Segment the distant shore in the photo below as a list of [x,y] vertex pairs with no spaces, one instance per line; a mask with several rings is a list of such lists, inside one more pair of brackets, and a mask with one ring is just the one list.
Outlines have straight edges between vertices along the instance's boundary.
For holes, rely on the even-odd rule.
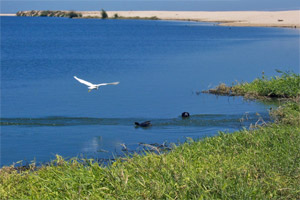
[[[116,15],[123,18],[141,18],[139,19],[156,18],[162,20],[179,20],[190,21],[209,22],[213,22],[218,23],[223,26],[245,26],[268,27],[281,27],[300,28],[300,10],[292,10],[290,11],[107,11],[108,17],[112,18]],[[81,13],[83,17],[101,17],[101,11],[76,11],[77,13]],[[0,14],[0,16],[15,16],[15,14]]]
[[0,16],[16,16],[16,14],[0,14]]

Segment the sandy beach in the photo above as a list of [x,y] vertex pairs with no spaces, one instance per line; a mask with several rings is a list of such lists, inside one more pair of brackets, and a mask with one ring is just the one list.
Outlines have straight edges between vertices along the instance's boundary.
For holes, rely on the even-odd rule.
[[[292,11],[227,11],[217,12],[211,11],[207,12],[197,11],[196,12],[192,11],[107,11],[109,17],[113,17],[114,14],[118,14],[118,16],[127,17],[135,17],[137,16],[142,18],[147,17],[156,17],[163,20],[187,20],[205,22],[216,22],[226,26],[252,26],[275,27],[287,27],[300,28],[300,10],[296,10]],[[82,12],[83,16],[95,16],[99,15],[99,12]]]
[[[186,20],[190,21],[211,22],[215,22],[220,24],[218,25],[229,26],[252,26],[275,27],[285,27],[300,28],[300,10],[292,10],[290,11],[107,11],[108,16],[112,17],[116,14],[120,17],[128,18],[133,17],[147,18],[156,17],[162,20]],[[80,11],[84,17],[100,17],[100,11]]]

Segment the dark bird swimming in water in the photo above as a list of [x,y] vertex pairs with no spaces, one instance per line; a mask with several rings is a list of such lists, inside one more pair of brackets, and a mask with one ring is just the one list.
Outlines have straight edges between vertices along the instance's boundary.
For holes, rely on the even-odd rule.
[[149,122],[151,121],[144,121],[146,122],[138,123],[140,122],[135,122],[136,127],[149,127],[153,125]]
[[183,112],[181,116],[183,117],[181,118],[186,118],[190,116],[191,115],[187,112]]

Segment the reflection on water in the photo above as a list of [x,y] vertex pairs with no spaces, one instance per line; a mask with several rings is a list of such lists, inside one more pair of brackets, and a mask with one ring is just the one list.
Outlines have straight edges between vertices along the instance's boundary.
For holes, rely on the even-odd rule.
[[90,140],[92,141],[88,141],[84,143],[82,149],[80,150],[84,153],[89,152],[98,152],[99,150],[98,148],[103,145],[102,141],[102,137],[100,135],[99,137],[95,137]]

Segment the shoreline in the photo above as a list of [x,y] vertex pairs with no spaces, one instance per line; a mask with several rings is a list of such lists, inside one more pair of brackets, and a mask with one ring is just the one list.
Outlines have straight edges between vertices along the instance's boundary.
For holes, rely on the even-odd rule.
[[[187,21],[208,22],[217,23],[222,26],[243,26],[272,27],[279,27],[300,28],[300,10],[296,10],[292,11],[230,11],[116,11],[118,12],[110,11],[107,12],[109,16],[113,16],[116,12],[120,16],[131,17],[138,16],[142,18],[145,17],[156,17],[162,20],[174,20]],[[82,12],[83,16],[87,13]]]
[[[248,198],[261,199],[267,199],[271,197],[283,199],[295,199],[299,196],[298,189],[298,173],[297,168],[299,164],[298,147],[300,143],[299,131],[300,131],[298,118],[299,114],[299,104],[288,102],[271,112],[275,122],[267,124],[262,119],[250,127],[233,133],[221,132],[216,136],[198,140],[189,139],[185,143],[173,148],[169,153],[154,153],[148,152],[142,155],[135,155],[124,159],[118,158],[109,167],[105,167],[91,159],[84,160],[76,158],[65,159],[59,155],[47,165],[37,167],[35,163],[31,163],[27,167],[15,168],[14,165],[0,167],[0,195],[7,199],[67,199],[72,197],[82,199],[90,198],[103,199],[110,197],[114,199],[137,199],[143,194],[144,199],[164,199],[168,198],[177,199],[190,199],[192,193],[197,198],[205,194],[207,199],[213,199],[217,197],[236,197],[240,199]],[[289,188],[284,193],[282,188]],[[164,188],[158,191],[157,188]],[[211,190],[208,188],[216,188]]]
[[[293,28],[300,28],[300,10],[291,10],[287,11],[106,11],[109,18],[113,18],[115,14],[124,19],[137,18],[144,19],[156,17],[157,19],[162,20],[188,21],[207,22],[218,23],[218,25],[223,26],[229,26],[252,27],[270,27]],[[101,11],[76,11],[77,13],[81,13],[83,18],[101,18]],[[16,14],[0,14],[0,16],[16,16]],[[29,11],[22,11],[25,12],[31,12]]]

